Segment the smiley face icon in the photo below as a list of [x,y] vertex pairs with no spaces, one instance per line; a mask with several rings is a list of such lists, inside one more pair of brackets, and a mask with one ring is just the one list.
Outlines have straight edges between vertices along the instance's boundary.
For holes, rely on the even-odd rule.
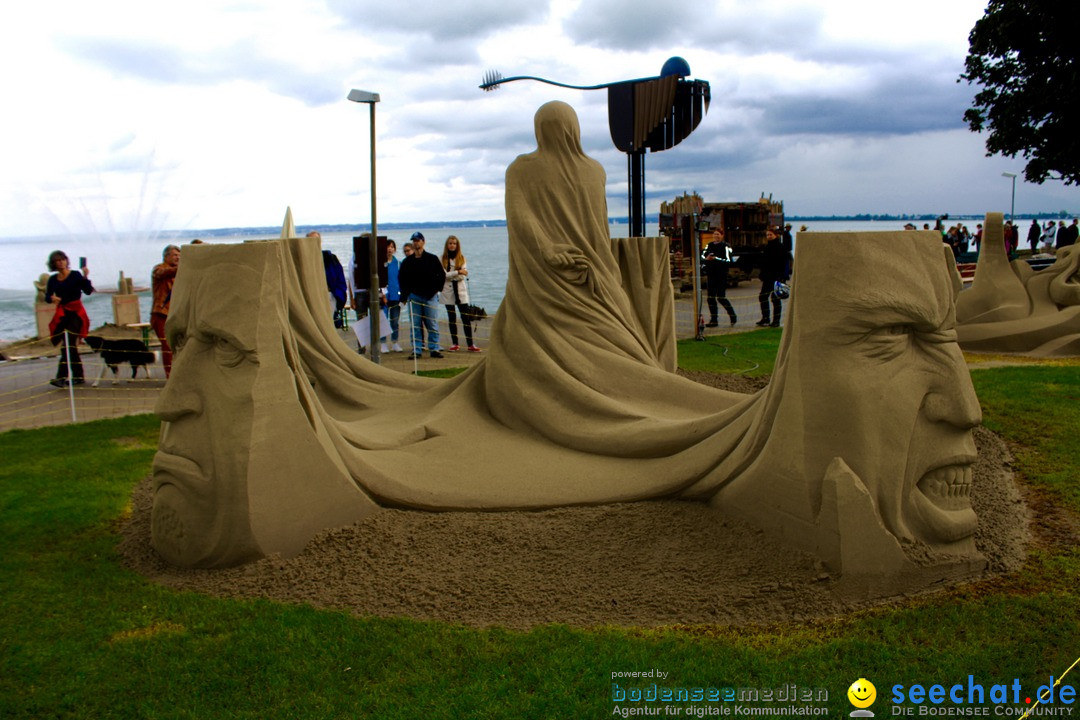
[[876,699],[876,688],[872,683],[864,678],[860,678],[849,687],[847,694],[849,700],[852,705],[857,708],[864,709],[873,704]]

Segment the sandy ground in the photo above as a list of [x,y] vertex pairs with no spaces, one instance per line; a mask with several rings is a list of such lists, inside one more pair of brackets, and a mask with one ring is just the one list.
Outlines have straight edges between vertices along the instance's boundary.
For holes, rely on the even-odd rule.
[[[857,601],[843,598],[834,590],[834,580],[815,558],[771,540],[747,524],[720,520],[708,507],[697,503],[666,501],[551,510],[542,512],[446,513],[388,510],[352,526],[322,533],[295,559],[270,558],[238,568],[219,570],[181,570],[164,563],[149,546],[151,493],[148,478],[134,492],[132,512],[118,550],[127,565],[162,585],[228,597],[260,597],[348,611],[360,616],[407,617],[481,626],[495,625],[524,629],[540,624],[651,626],[682,624],[744,625],[827,617],[914,594]],[[974,471],[973,503],[980,519],[975,542],[989,563],[983,578],[1010,572],[1022,565],[1029,540],[1029,511],[1013,481],[1005,443],[982,428],[975,434],[980,456]],[[768,380],[697,373],[683,373],[700,382],[749,393],[764,385]]]

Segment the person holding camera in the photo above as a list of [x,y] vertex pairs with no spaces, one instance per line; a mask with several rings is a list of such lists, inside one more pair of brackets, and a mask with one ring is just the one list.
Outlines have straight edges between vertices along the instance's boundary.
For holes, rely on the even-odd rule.
[[49,331],[52,344],[57,346],[63,341],[64,347],[60,353],[57,375],[50,383],[57,387],[67,387],[69,378],[72,385],[84,384],[84,372],[76,344],[89,333],[89,319],[80,298],[84,294],[92,294],[94,289],[88,277],[88,268],[84,266],[78,271],[70,269],[68,255],[57,249],[48,256],[47,268],[55,273],[47,280],[44,301],[55,305],[55,313],[49,324]]

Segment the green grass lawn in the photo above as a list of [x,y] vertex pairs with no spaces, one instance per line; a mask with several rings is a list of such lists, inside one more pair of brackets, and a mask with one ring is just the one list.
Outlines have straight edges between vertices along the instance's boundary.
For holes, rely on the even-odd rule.
[[682,369],[730,374],[742,374],[751,377],[770,374],[774,365],[777,348],[781,335],[781,329],[767,328],[749,332],[706,336],[704,341],[685,340],[678,343],[679,365]]
[[[157,421],[146,415],[79,425],[0,434],[0,540],[0,718],[88,717],[93,718],[607,718],[622,704],[612,702],[612,673],[656,668],[668,673],[668,686],[827,688],[831,716],[852,711],[845,689],[861,676],[877,684],[876,717],[889,717],[893,685],[966,683],[969,675],[987,688],[1019,679],[1026,692],[1062,673],[1080,653],[1080,550],[1063,542],[1039,546],[1018,574],[832,620],[735,629],[706,626],[649,629],[541,627],[528,632],[470,629],[437,622],[355,618],[342,613],[256,600],[225,600],[165,589],[121,567],[116,556],[117,520],[125,515],[133,485],[148,473],[157,438]],[[1080,510],[1079,367],[1037,367],[982,369],[973,373],[988,425],[1012,442],[1024,480],[1076,517]],[[752,362],[769,372],[779,332],[767,330],[679,345],[686,368],[737,371]],[[681,704],[679,717],[693,717],[690,706],[719,708],[724,703]],[[1080,685],[1080,669],[1065,684]],[[621,680],[623,687],[648,681]]]

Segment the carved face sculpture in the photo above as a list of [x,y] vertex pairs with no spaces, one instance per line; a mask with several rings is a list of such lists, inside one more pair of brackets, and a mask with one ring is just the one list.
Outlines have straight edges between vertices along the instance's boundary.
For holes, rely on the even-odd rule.
[[842,457],[867,487],[886,528],[900,540],[918,540],[937,550],[968,551],[977,520],[970,503],[972,464],[977,459],[971,430],[981,422],[981,412],[956,337],[954,304],[958,286],[934,233],[889,233],[807,236],[795,280],[809,292],[798,293],[791,328],[799,337],[799,401],[803,406],[803,436],[810,477],[819,477],[833,456]]
[[156,404],[155,413],[163,420],[159,450],[153,461],[154,497],[152,537],[155,549],[169,562],[184,566],[204,566],[234,562],[250,550],[246,495],[248,465],[253,425],[254,387],[259,368],[255,339],[260,320],[249,311],[253,292],[262,287],[261,274],[251,266],[228,262],[205,264],[197,251],[186,259],[185,283],[175,287],[167,328],[168,339],[175,355],[172,373]]

